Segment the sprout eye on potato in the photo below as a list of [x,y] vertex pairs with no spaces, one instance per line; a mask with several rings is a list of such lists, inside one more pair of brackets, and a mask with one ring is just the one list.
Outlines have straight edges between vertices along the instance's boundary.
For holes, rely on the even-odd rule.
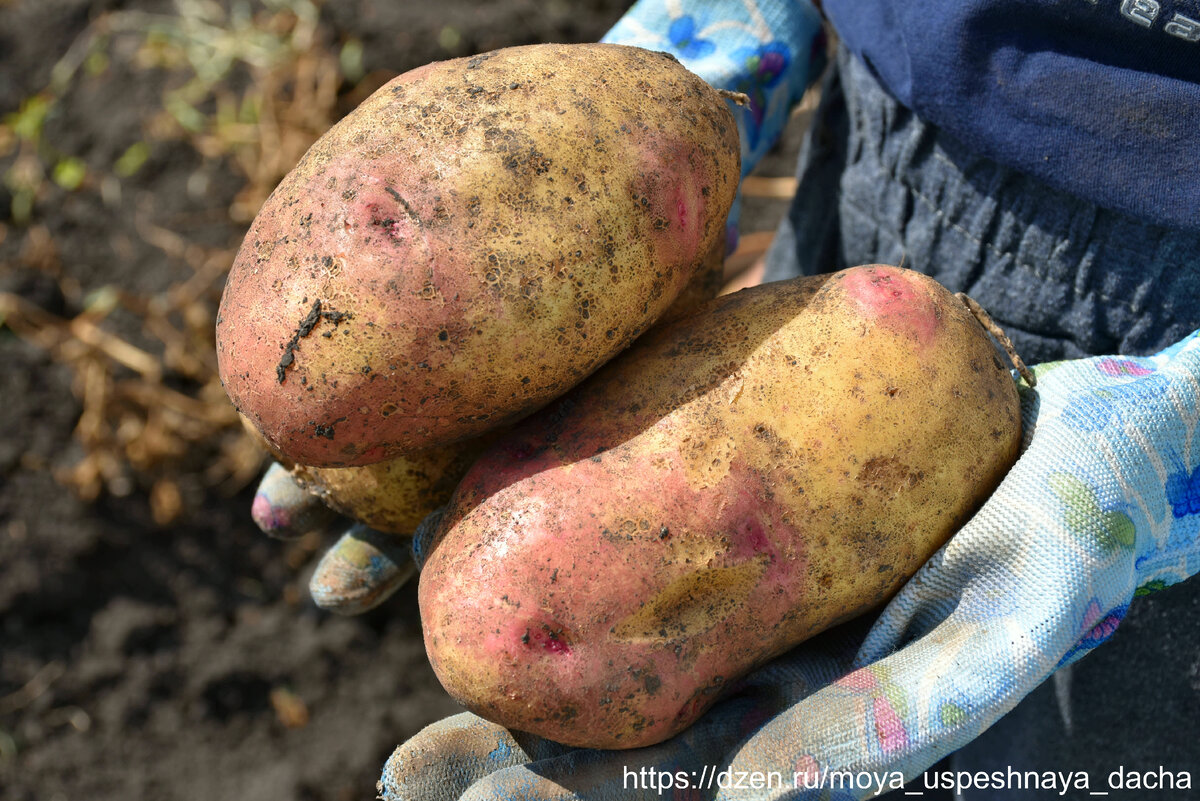
[[222,379],[235,406],[253,422],[273,448],[298,464],[331,467],[362,465],[454,443],[513,420],[561,395],[641,334],[679,295],[721,237],[740,173],[735,121],[720,94],[665,54],[614,45],[536,45],[428,65],[395,78],[321,138],[279,186],[256,217],[230,274],[217,322],[217,346]]
[[559,403],[532,416],[492,446],[469,471],[452,497],[420,579],[419,597],[428,654],[445,689],[468,708],[499,723],[574,746],[624,748],[653,744],[687,727],[717,698],[725,684],[817,632],[882,604],[959,527],[997,484],[1016,457],[1021,429],[1015,385],[988,336],[964,304],[931,279],[911,271],[875,266],[744,290],[651,332]]

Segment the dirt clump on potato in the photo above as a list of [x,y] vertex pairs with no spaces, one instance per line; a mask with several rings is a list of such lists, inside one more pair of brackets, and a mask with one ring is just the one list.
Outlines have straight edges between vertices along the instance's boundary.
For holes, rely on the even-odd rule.
[[681,320],[653,331],[556,405],[529,418],[485,453],[458,486],[420,579],[419,596],[428,654],[444,687],[466,707],[491,720],[574,746],[628,748],[660,742],[687,727],[738,677],[808,637],[881,604],[975,511],[1016,459],[1020,435],[1019,403],[1014,381],[991,341],[963,303],[921,273],[871,265],[818,277],[766,285],[724,297]]
[[687,285],[723,233],[740,172],[736,123],[721,95],[666,54],[613,45],[533,45],[428,65],[395,78],[321,138],[272,194],[245,239],[227,283],[217,323],[218,362],[227,393],[276,450],[297,463],[325,467],[363,465],[452,443],[513,420],[562,394],[639,336]]

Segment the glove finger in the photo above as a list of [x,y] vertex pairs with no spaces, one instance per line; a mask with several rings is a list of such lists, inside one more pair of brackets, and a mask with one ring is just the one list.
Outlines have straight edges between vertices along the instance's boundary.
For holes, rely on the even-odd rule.
[[[664,771],[659,765],[697,764],[687,743],[679,738],[654,747],[627,751],[613,751],[572,748],[520,732],[514,732],[466,712],[431,725],[394,751],[386,764],[378,788],[382,801],[465,801],[469,799],[533,799],[544,801],[587,798],[591,801],[659,797],[646,779],[651,771],[657,779]],[[644,785],[648,792],[644,796],[636,792]]]
[[721,768],[736,745],[777,712],[778,688],[765,684],[736,691],[709,710],[697,723],[679,735],[658,745],[628,750],[567,749],[556,755],[552,753],[482,775],[460,796],[461,801],[510,801],[514,799],[535,799],[539,801],[616,801],[669,798],[710,799],[721,782],[731,783],[730,777],[721,778]]
[[356,522],[321,559],[310,581],[310,593],[317,606],[328,611],[345,615],[359,614],[377,606],[389,597],[416,573],[409,538],[380,532]]
[[460,801],[511,801],[529,799],[540,801],[624,801],[628,799],[661,799],[662,793],[659,777],[668,773],[656,767],[645,768],[655,774],[652,781],[647,774],[638,774],[642,767],[637,752],[581,750],[557,759],[540,761],[506,768],[487,774],[474,784],[460,797]]
[[377,790],[382,801],[448,801],[459,798],[471,787],[489,774],[536,760],[551,759],[574,749],[519,732],[513,732],[470,713],[461,713],[431,724],[395,749],[385,765]]
[[[514,799],[535,799],[539,801],[617,801],[664,798],[711,799],[717,797],[722,788],[741,789],[750,787],[745,777],[724,769],[744,742],[781,711],[796,694],[807,694],[844,674],[866,627],[857,622],[811,641],[791,659],[782,659],[735,686],[696,723],[676,737],[653,746],[629,750],[576,749],[500,769],[479,778],[461,797],[461,801],[510,801]],[[793,772],[789,762],[770,767],[779,776],[770,789],[790,787]]]
[[281,539],[295,539],[312,532],[323,533],[334,525],[339,515],[299,484],[288,470],[278,463],[273,462],[260,482],[251,509],[252,518],[261,530],[270,536]]

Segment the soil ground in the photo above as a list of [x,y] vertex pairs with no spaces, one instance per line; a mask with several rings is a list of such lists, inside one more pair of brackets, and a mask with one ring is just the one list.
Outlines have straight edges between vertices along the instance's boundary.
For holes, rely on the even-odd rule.
[[[91,390],[68,351],[16,332],[12,319],[0,329],[0,784],[2,801],[248,799],[327,801],[371,798],[383,762],[396,744],[457,707],[439,687],[424,657],[412,587],[368,615],[346,620],[317,611],[304,591],[319,543],[283,544],[263,537],[249,519],[253,480],[214,476],[209,468],[235,433],[192,441],[157,467],[111,468],[86,500],[61,479],[90,452],[81,441]],[[207,253],[218,260],[238,247],[246,216],[231,213],[248,181],[225,153],[206,151],[198,138],[153,135],[166,95],[180,83],[180,69],[146,67],[147,41],[113,27],[104,46],[64,83],[52,73],[105,18],[152,26],[204,8],[200,0],[0,0],[0,118],[8,118],[9,139],[0,150],[0,292],[19,299],[31,320],[43,311],[58,320],[77,319],[107,287],[137,298],[157,298],[195,272]],[[383,0],[347,0],[320,5],[314,44],[338,56],[346,74],[338,84],[333,117],[350,110],[374,80],[450,56],[536,41],[590,41],[600,37],[625,8],[618,0],[394,3]],[[56,172],[40,180],[31,205],[22,212],[21,145],[12,139],[15,115],[53,84],[56,99],[35,149]],[[129,302],[103,320],[102,328],[156,358],[164,348]],[[770,230],[782,209],[780,201],[749,200],[746,230]],[[196,377],[168,372],[161,382],[177,393],[197,395]],[[221,284],[219,274],[199,294],[197,314],[211,316]],[[234,65],[218,82],[236,95],[254,75]],[[766,169],[787,177],[795,145],[776,155]],[[143,140],[142,164],[122,163]],[[216,101],[202,101],[200,114],[218,114]],[[170,482],[156,480],[156,469],[170,470]],[[71,170],[90,176],[76,187]]]

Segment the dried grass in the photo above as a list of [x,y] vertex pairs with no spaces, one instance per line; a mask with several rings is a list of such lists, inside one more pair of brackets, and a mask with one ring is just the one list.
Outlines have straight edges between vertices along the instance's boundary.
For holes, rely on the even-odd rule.
[[[216,301],[235,252],[198,245],[180,231],[167,230],[140,216],[134,223],[138,236],[172,261],[186,263],[191,273],[155,295],[138,295],[112,286],[89,294],[84,310],[68,320],[12,294],[0,293],[0,323],[45,350],[73,372],[73,391],[83,409],[73,434],[84,450],[82,459],[55,475],[87,501],[147,488],[153,518],[167,526],[187,510],[180,482],[185,473],[199,471],[203,484],[232,492],[246,486],[260,471],[263,453],[243,429],[218,380],[214,341]],[[152,136],[183,138],[207,159],[224,159],[245,182],[228,209],[232,221],[248,224],[276,184],[335,119],[341,76],[337,57],[317,37],[317,6],[307,0],[269,0],[257,15],[235,18],[216,4],[199,0],[177,0],[178,17],[154,17],[134,12],[116,12],[98,17],[55,69],[51,88],[60,93],[89,54],[115,34],[141,36],[141,68],[184,72],[183,90],[172,90],[147,124]],[[23,265],[53,275],[68,297],[82,295],[45,225],[34,224],[24,232]],[[116,312],[140,320],[145,348],[118,335],[112,322]],[[238,94],[223,80],[238,63],[252,78]],[[203,105],[217,110],[198,121],[186,112]],[[195,465],[196,453],[213,454],[204,466]]]

